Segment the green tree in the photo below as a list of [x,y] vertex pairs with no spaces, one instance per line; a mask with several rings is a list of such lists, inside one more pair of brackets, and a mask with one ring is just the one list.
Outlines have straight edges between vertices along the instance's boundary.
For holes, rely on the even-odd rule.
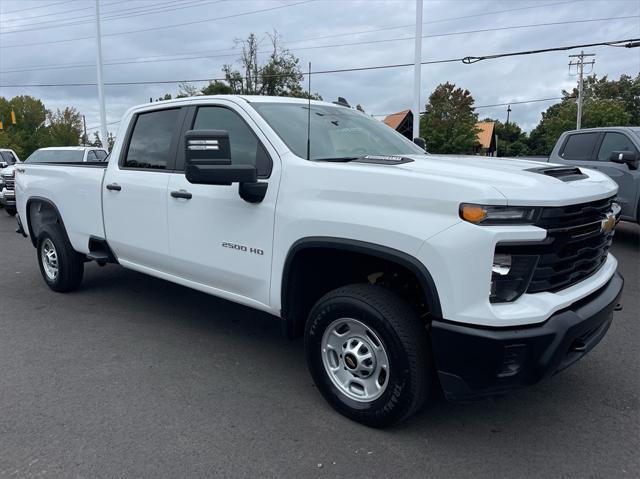
[[93,142],[89,142],[88,144],[89,146],[98,147],[102,147],[103,145],[101,140],[97,131],[94,131],[94,135],[93,133],[94,138]]
[[113,147],[115,142],[115,138],[112,132],[109,132],[107,140],[107,149],[110,153],[113,149]]
[[515,122],[503,123],[499,120],[489,118],[485,118],[484,121],[490,121],[495,123],[494,128],[494,134],[498,136],[497,151],[497,156],[506,156],[510,157],[517,156],[525,156],[529,154],[528,139],[526,134]]
[[215,80],[211,82],[201,90],[204,95],[232,94],[236,93],[231,86],[224,82],[219,80]]
[[476,125],[478,118],[474,110],[474,100],[470,92],[457,87],[451,83],[447,82],[437,86],[430,96],[426,108],[426,113],[420,118],[420,128],[421,136],[425,138],[428,151],[436,153],[469,153],[477,143],[477,131]]
[[[282,47],[278,33],[274,32],[273,34],[267,34],[264,41],[260,41],[253,32],[245,40],[235,40],[241,47],[239,62],[239,68],[229,64],[223,66],[224,80],[216,80],[211,82],[200,91],[205,95],[222,94],[235,94],[308,97],[308,93],[302,87],[303,74],[299,65],[299,59],[288,50]],[[269,41],[269,54],[263,63],[259,60],[258,53],[265,53],[259,49],[263,43]],[[320,99],[319,95],[311,93],[311,98]]]
[[[0,133],[0,147],[10,148],[16,151],[20,158],[24,159],[37,149],[47,145],[47,129],[46,125],[47,111],[42,101],[30,96],[18,96],[8,100],[0,96],[0,117],[3,121],[4,128]],[[12,124],[10,119],[11,111],[14,111],[16,118],[16,125]]]
[[[629,124],[634,125],[640,125],[640,72],[635,78],[624,74],[617,80],[609,80],[606,75],[599,79],[595,74],[587,76],[584,80],[583,87],[583,94],[585,99],[600,100],[615,100],[619,101],[624,105],[624,109],[630,114]],[[563,91],[563,96],[566,98],[570,97],[577,98],[578,94],[578,88],[576,85],[571,92]]]
[[[548,108],[542,115],[541,121],[531,132],[529,138],[529,148],[532,155],[549,155],[561,134],[565,131],[575,129],[576,125],[577,107],[575,100],[569,98]],[[619,100],[586,98],[583,104],[582,127],[587,128],[609,126],[622,126],[629,125],[632,117],[631,113],[627,111],[623,102]]]
[[51,146],[76,146],[80,143],[83,130],[82,116],[74,107],[68,107],[63,110],[57,109],[55,113],[49,112],[47,116],[48,120],[48,141]]

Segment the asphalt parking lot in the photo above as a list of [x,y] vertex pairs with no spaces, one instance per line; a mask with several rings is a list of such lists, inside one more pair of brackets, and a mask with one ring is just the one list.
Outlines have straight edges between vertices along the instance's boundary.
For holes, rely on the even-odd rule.
[[388,430],[369,430],[334,413],[315,389],[305,366],[301,340],[291,342],[282,337],[276,318],[116,266],[87,265],[82,289],[67,296],[51,292],[42,281],[30,242],[14,233],[15,220],[0,211],[0,477],[184,477],[422,477],[640,478],[640,226],[620,224],[613,248],[626,281],[622,310],[602,343],[582,361],[542,384],[497,400],[454,405],[438,399],[409,422]]

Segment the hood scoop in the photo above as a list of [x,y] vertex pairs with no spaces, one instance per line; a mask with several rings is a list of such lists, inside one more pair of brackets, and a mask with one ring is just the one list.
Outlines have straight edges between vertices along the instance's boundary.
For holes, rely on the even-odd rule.
[[383,165],[396,165],[408,163],[416,161],[410,158],[399,156],[368,155],[353,161],[354,162],[374,164]]
[[558,167],[547,167],[535,168],[524,170],[531,172],[553,177],[565,182],[577,181],[583,179],[588,178],[588,176],[581,171],[578,167],[567,167],[562,166]]

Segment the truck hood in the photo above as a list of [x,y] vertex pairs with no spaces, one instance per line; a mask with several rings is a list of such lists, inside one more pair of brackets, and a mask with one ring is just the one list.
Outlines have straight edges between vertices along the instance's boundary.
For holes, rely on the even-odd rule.
[[508,204],[517,205],[560,206],[597,200],[615,195],[618,188],[617,184],[607,176],[599,172],[579,167],[585,178],[568,181],[544,174],[540,169],[558,167],[562,165],[510,158],[500,158],[476,156],[422,155],[406,156],[416,161],[394,166],[386,166],[386,168],[401,168],[410,174],[425,175],[433,179],[440,178],[444,181],[448,178],[491,186],[504,196]]

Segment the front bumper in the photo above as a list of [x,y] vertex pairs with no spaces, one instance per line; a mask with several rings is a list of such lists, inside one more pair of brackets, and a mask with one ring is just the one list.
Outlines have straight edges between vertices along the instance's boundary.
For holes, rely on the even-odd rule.
[[596,292],[553,315],[542,324],[522,327],[498,328],[475,327],[446,321],[433,320],[431,335],[438,376],[446,398],[453,400],[462,400],[502,394],[510,390],[534,384],[546,377],[554,374],[573,364],[599,343],[606,333],[611,323],[614,310],[619,303],[624,281],[617,271],[609,282]]
[[5,190],[0,191],[0,203],[4,206],[15,206],[16,204],[15,196],[15,192],[12,190],[3,189]]

